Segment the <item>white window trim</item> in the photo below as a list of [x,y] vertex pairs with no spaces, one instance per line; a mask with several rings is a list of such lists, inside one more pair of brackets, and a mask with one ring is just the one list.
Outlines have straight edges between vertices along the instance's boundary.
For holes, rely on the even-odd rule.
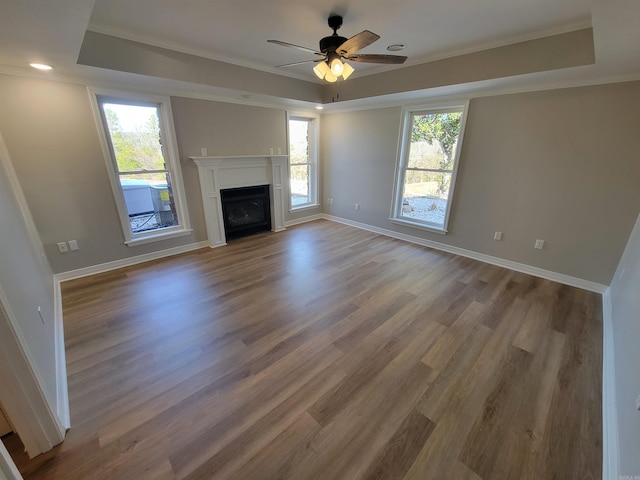
[[[469,104],[468,100],[461,103],[434,104],[403,107],[402,112],[402,119],[400,129],[398,153],[396,161],[393,196],[390,216],[389,220],[393,223],[444,235],[448,232],[448,227],[455,191],[455,187],[462,149]],[[405,166],[408,161],[411,119],[414,113],[441,112],[448,110],[453,111],[462,111],[461,125],[455,154],[446,212],[442,228],[436,225],[418,220],[404,218],[401,214],[403,190],[405,173]]]
[[[186,235],[192,232],[188,212],[175,130],[170,97],[100,89],[88,87],[90,102],[98,131],[98,135],[117,209],[124,237],[124,243],[129,246],[139,245]],[[128,214],[123,191],[120,185],[111,154],[99,103],[98,97],[111,97],[115,100],[123,100],[135,103],[141,103],[159,104],[160,124],[163,130],[163,145],[170,165],[169,169],[172,176],[174,201],[179,222],[178,226],[133,235]]]
[[[287,194],[288,198],[289,212],[296,212],[319,207],[320,206],[319,197],[319,140],[320,116],[317,112],[303,111],[287,111],[286,126],[286,130],[287,152],[289,156],[287,163],[287,173],[288,177],[287,186]],[[313,135],[313,141],[311,142],[310,157],[312,157],[310,164],[310,173],[309,190],[311,202],[293,206],[291,200],[290,180],[291,176],[290,146],[289,127],[289,121],[297,119],[302,120],[311,120],[310,129]]]

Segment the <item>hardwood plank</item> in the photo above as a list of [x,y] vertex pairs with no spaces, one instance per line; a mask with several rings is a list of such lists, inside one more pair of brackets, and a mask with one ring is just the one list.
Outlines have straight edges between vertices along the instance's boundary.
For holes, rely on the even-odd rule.
[[381,454],[376,461],[372,463],[362,478],[370,480],[376,479],[387,479],[391,480],[402,479],[413,463],[417,454],[426,442],[434,429],[435,424],[418,412],[414,411],[407,417],[384,447]]
[[422,359],[423,362],[436,370],[442,371],[467,337],[473,330],[483,306],[473,301],[467,308],[441,337],[438,341],[427,353]]
[[251,458],[243,464],[241,468],[232,474],[229,478],[237,480],[255,479],[259,478],[263,480],[291,478],[290,471],[293,465],[297,463],[302,451],[306,449],[313,438],[322,429],[309,414],[303,413],[299,418]]

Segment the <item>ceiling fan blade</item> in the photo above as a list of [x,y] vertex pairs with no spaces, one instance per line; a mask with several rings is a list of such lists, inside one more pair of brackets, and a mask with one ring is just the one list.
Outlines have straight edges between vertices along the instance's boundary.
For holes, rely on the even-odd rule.
[[290,67],[293,66],[305,64],[310,63],[315,63],[323,61],[325,59],[315,59],[313,60],[308,60],[290,63],[281,65],[277,65],[276,68]]
[[350,61],[367,63],[390,64],[402,64],[406,61],[408,57],[404,56],[391,55],[381,54],[354,54],[346,57],[345,58]]
[[293,44],[277,40],[267,40],[267,42],[287,47],[290,47],[309,52],[313,53],[317,55],[324,55],[324,54],[313,49]]
[[365,30],[353,36],[340,45],[335,51],[341,55],[348,55],[362,49],[376,41],[380,38],[380,36],[372,32]]

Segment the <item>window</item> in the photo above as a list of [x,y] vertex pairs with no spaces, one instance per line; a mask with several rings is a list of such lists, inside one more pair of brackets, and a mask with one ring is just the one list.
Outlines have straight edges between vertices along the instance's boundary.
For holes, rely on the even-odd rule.
[[317,147],[316,143],[317,133],[317,118],[290,117],[288,123],[289,129],[289,169],[290,191],[290,206],[291,210],[318,205],[317,188]]
[[464,125],[466,107],[458,107],[420,110],[412,109],[405,112],[402,139],[398,162],[394,200],[391,220],[397,222],[446,234]]
[[188,217],[186,213],[183,190],[169,101],[163,97],[130,97],[95,93],[97,111],[104,134],[102,138],[115,197],[120,215],[126,243],[132,245],[189,233]]

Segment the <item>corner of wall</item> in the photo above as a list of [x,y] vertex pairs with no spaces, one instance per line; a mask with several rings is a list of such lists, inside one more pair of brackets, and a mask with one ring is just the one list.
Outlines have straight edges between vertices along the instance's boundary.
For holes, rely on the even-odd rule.
[[613,330],[613,313],[610,288],[603,293],[603,372],[602,389],[603,393],[602,408],[603,454],[603,467],[602,476],[603,480],[617,480],[619,476],[619,450],[618,421],[616,399],[615,366]]
[[54,311],[55,345],[56,378],[57,410],[57,414],[64,428],[69,430],[70,426],[70,417],[67,376],[63,316],[61,290],[60,281],[54,277]]

